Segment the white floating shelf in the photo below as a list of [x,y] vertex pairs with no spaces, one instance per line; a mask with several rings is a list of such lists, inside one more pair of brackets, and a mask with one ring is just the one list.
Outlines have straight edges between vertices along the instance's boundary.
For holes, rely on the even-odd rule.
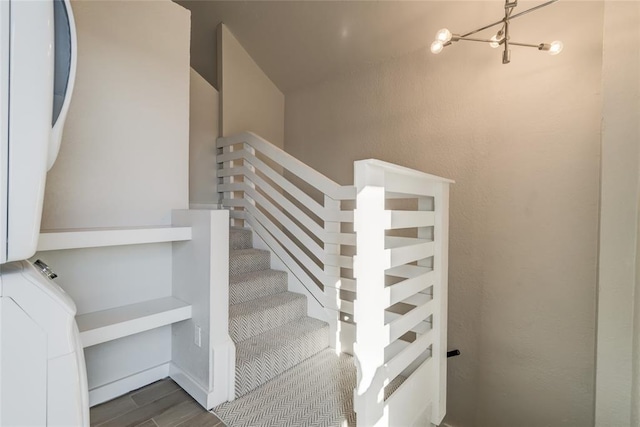
[[192,306],[171,296],[139,303],[76,316],[78,326],[83,347],[87,347],[135,334],[188,319],[192,317]]
[[192,240],[192,227],[177,227],[166,226],[162,227],[143,228],[83,229],[48,231],[41,231],[37,251],[44,251],[69,249],[103,247],[110,246],[142,244],[178,241]]

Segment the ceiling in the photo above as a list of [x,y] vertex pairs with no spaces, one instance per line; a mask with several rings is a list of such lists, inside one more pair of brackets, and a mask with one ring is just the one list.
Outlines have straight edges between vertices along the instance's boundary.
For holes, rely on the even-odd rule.
[[[216,87],[215,29],[220,22],[224,22],[259,66],[284,93],[377,63],[423,49],[427,52],[437,30],[445,26],[458,34],[500,19],[504,12],[502,0],[480,1],[249,1],[175,0],[192,11],[192,66]],[[520,1],[518,12],[541,2]],[[532,16],[539,16],[554,8],[553,6],[520,19],[527,20]]]

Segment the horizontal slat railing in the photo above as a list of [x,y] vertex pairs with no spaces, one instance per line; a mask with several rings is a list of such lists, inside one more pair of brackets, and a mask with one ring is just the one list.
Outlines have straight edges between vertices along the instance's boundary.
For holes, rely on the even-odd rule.
[[355,199],[355,187],[338,184],[256,135],[249,132],[218,139],[217,146],[221,151],[217,156],[219,184],[217,190],[223,193],[222,205],[231,209],[231,217],[245,222],[259,235],[319,303],[332,312],[336,323],[340,317],[339,312],[353,315],[353,302],[344,298],[343,291],[355,292],[355,281],[349,277],[341,277],[341,271],[353,268],[352,256],[342,255],[342,247],[355,246],[356,240],[355,232],[343,232],[341,225],[353,223],[353,210],[340,208],[342,201]]
[[[276,147],[262,138],[250,132],[245,132],[232,136],[219,138],[217,144],[217,148],[222,148],[229,147],[234,145],[247,143],[254,149],[277,163],[291,173],[299,177],[312,186],[324,194],[335,200],[353,200],[355,197],[355,188],[352,186],[341,186],[284,151]],[[224,162],[224,157],[222,160],[217,160]]]
[[[371,426],[409,425],[424,415],[423,411],[430,406],[431,422],[438,425],[444,416],[446,393],[444,382],[446,373],[446,298],[448,187],[451,181],[376,160],[355,162],[355,181],[357,192],[357,206],[354,218],[357,246],[354,273],[356,280],[356,299],[354,303],[356,330],[355,356],[358,368],[358,382],[354,397],[358,425]],[[385,396],[384,388],[400,376],[404,382],[389,396],[381,401],[380,396]],[[415,395],[420,395],[421,405],[412,404]]]
[[[430,405],[431,422],[439,424],[445,414],[446,392],[446,356],[448,197],[449,180],[376,160],[355,162],[354,186],[341,186],[253,133],[249,132],[218,139],[219,191],[223,193],[222,205],[230,209],[230,217],[249,225],[282,261],[330,315],[333,335],[337,335],[339,321],[355,323],[355,343],[351,343],[357,368],[357,387],[354,391],[354,405],[358,426],[382,426],[411,424],[422,416],[426,405]],[[389,383],[400,378],[403,382],[394,392],[385,390]],[[339,349],[340,340],[333,337],[332,345]]]

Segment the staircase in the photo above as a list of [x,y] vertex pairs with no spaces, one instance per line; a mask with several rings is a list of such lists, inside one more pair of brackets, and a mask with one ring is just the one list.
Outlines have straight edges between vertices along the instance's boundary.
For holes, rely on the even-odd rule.
[[[227,396],[236,398],[213,409],[229,427],[254,426],[338,426],[353,425],[378,427],[440,424],[446,411],[448,199],[450,180],[377,160],[362,160],[354,163],[354,185],[338,184],[258,136],[249,132],[221,138],[217,140],[218,186],[223,207],[228,208],[232,226],[242,223],[250,229],[230,229],[229,277],[229,337],[235,344],[235,370],[226,370],[236,377],[225,382]],[[270,270],[271,253],[251,247],[254,231],[313,300],[315,310],[327,323],[307,316],[307,296],[287,291],[287,273]],[[224,297],[219,312],[228,311]]]
[[229,334],[236,345],[236,362],[235,401],[221,405],[213,410],[226,424],[233,427],[274,425],[339,426],[346,420],[348,425],[356,425],[352,408],[352,394],[356,381],[352,357],[346,355],[338,356],[329,346],[329,324],[307,316],[307,301],[304,295],[287,291],[287,273],[270,269],[270,251],[252,248],[252,230],[244,228],[230,228],[229,283]]

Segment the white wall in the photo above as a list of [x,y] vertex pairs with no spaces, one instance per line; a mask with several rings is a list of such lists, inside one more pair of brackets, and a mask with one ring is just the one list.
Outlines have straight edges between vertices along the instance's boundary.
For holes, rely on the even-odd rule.
[[218,86],[221,98],[221,136],[227,136],[249,130],[261,136],[278,147],[283,147],[284,141],[284,122],[285,100],[284,96],[271,80],[267,77],[225,25],[221,24],[218,28]]
[[[74,1],[72,5],[77,25],[79,54],[76,84],[58,161],[48,175],[42,225],[46,229],[156,225],[171,224],[171,210],[188,208],[189,90],[189,12],[169,0],[148,2]],[[171,244],[155,244],[37,253],[59,273],[57,281],[73,298],[80,314],[171,295]],[[89,348],[85,351],[90,389],[96,388],[140,371],[168,362],[171,357],[171,330],[167,327]]]
[[191,68],[190,77],[190,97],[189,138],[189,201],[192,206],[218,204],[216,171],[217,172],[215,141],[219,133],[218,121],[219,117],[219,98],[218,91],[212,86],[199,74]]
[[634,391],[632,400],[632,380],[638,376],[640,350],[636,350],[636,360],[633,359],[633,342],[639,345],[640,327],[634,331],[634,293],[636,286],[636,257],[638,209],[640,137],[640,4],[636,2],[604,2],[603,62],[602,90],[603,96],[602,150],[600,232],[596,390],[596,426],[631,426],[632,409],[636,411],[634,426],[638,424],[638,389]]
[[[449,360],[448,415],[445,421],[452,426],[584,426],[593,425],[596,267],[597,258],[602,51],[601,36],[603,5],[598,2],[559,2],[513,24],[519,40],[564,40],[566,50],[556,58],[531,49],[513,47],[511,65],[501,65],[500,52],[475,43],[458,43],[437,56],[430,54],[427,48],[399,58],[286,94],[285,147],[288,152],[341,183],[352,183],[353,160],[373,157],[457,180],[451,191],[449,347],[461,349],[463,355]],[[461,14],[465,11],[465,2],[457,2]]]

